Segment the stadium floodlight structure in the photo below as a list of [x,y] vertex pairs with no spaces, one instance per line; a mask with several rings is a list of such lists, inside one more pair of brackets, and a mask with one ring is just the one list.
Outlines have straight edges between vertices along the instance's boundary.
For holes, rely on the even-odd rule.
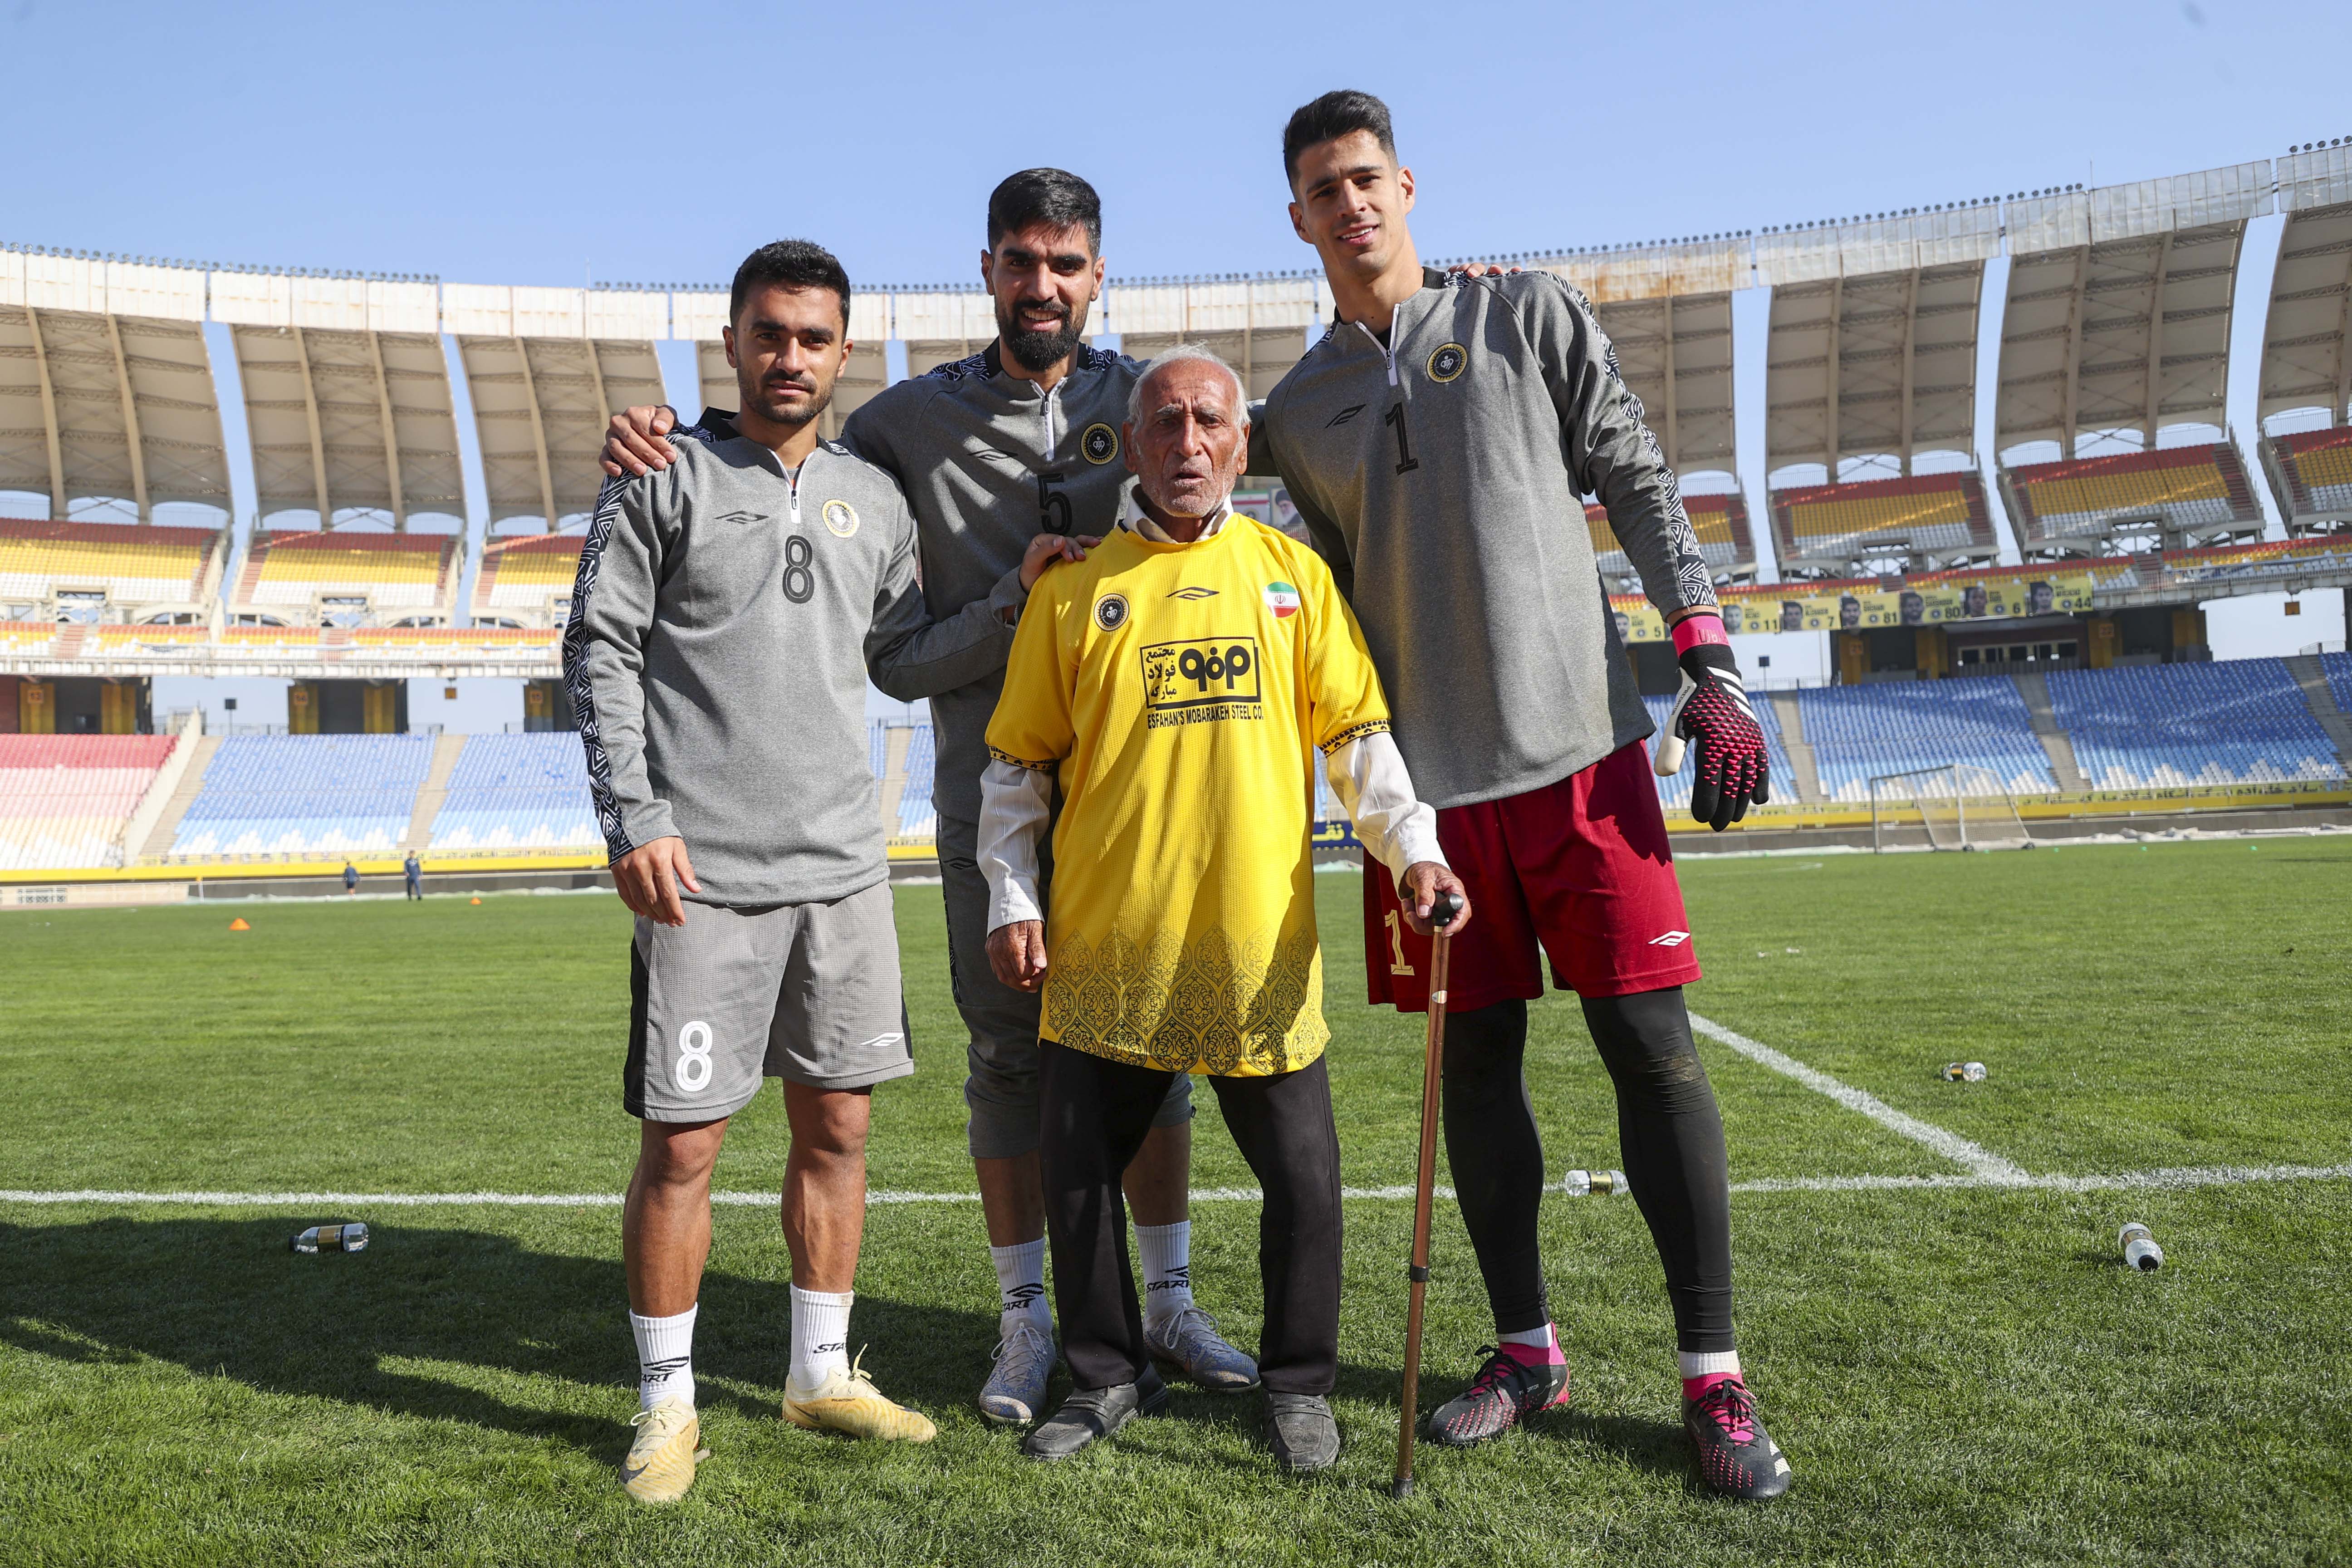
[[1973,469],[1978,326],[1985,264],[2000,248],[2000,208],[1984,201],[1886,218],[1769,233],[1757,239],[1758,277],[1772,287],[1767,382],[1766,456],[1769,470],[1820,464],[1822,482],[1773,492],[1776,545],[1783,570],[1792,575],[1845,576],[1909,570],[1940,570],[1994,558],[1998,545],[1979,491],[1947,477]]
[[400,532],[416,513],[464,518],[462,472],[446,358],[441,345],[438,290],[428,282],[216,270],[210,279],[213,319],[229,324],[243,385],[260,516],[292,510],[314,512],[321,530],[355,512],[383,517]]
[[1870,777],[1869,781],[1874,854],[1902,847],[1896,841],[1916,816],[1931,849],[1960,851],[2032,847],[2034,843],[2008,788],[1996,773],[1980,765],[1957,763]]
[[[849,361],[837,381],[832,401],[819,421],[820,435],[836,440],[848,416],[888,384],[886,346],[894,331],[892,294],[886,290],[855,290],[852,295],[849,331],[852,350]],[[741,400],[735,372],[726,362],[722,331],[728,324],[729,289],[715,288],[676,291],[670,295],[672,337],[697,344],[698,392],[704,405],[734,411]]]
[[[2229,342],[2235,283],[2247,222],[2272,210],[2272,165],[2261,161],[2087,191],[2076,188],[2012,199],[2005,206],[2011,264],[2002,331],[1995,422],[2004,491],[2011,495],[2011,455],[2029,443],[2055,443],[2059,465],[2076,461],[2086,441],[2137,436],[2139,451],[2154,453],[2165,430],[2182,426],[2224,426]],[[2031,556],[2109,552],[2137,537],[2177,548],[2260,533],[2262,516],[2249,487],[2232,483],[2223,440],[2211,465],[2166,479],[2120,482],[2128,467],[2090,477],[2118,482],[2087,487],[2079,506],[2023,507],[2019,543]],[[2036,476],[2036,483],[2065,478],[2053,469]]]
[[441,287],[442,330],[457,338],[473,405],[492,526],[513,517],[539,518],[550,532],[592,511],[603,478],[598,460],[610,416],[630,406],[667,401],[654,342],[669,336],[669,296],[656,290],[452,285]]
[[2277,161],[2278,202],[2285,216],[2269,306],[2259,391],[2260,458],[2290,535],[2352,531],[2352,142],[2291,154]]
[[229,478],[215,394],[201,325],[205,316],[205,274],[199,268],[54,255],[0,248],[0,489],[47,496],[47,517],[63,521],[74,500],[103,500],[128,504],[145,523],[158,502],[194,502],[228,510]]

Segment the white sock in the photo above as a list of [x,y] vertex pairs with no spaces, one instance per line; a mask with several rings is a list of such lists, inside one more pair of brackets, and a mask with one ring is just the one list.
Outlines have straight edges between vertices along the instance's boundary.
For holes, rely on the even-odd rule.
[[824,1382],[832,1372],[848,1368],[847,1327],[855,1292],[830,1293],[808,1291],[793,1285],[790,1289],[792,1321],[790,1379],[798,1388],[813,1389]]
[[1717,1374],[1740,1375],[1742,1371],[1738,1355],[1735,1350],[1718,1352],[1677,1352],[1681,1377],[1685,1380]]
[[1159,1226],[1136,1226],[1145,1275],[1144,1316],[1150,1321],[1169,1316],[1194,1304],[1189,1279],[1189,1220]]
[[1538,1330],[1497,1334],[1498,1343],[1518,1345],[1548,1350],[1553,1347],[1555,1342],[1553,1326],[1549,1321]]
[[690,1405],[695,1402],[696,1384],[691,1366],[691,1342],[699,1304],[669,1317],[645,1317],[631,1310],[628,1316],[639,1355],[641,1408],[647,1409],[667,1397],[680,1396]]
[[1000,1338],[1008,1334],[1025,1322],[1050,1336],[1053,1331],[1051,1310],[1043,1279],[1045,1242],[1043,1237],[1029,1242],[1008,1247],[991,1247],[989,1250],[999,1283],[1001,1299]]

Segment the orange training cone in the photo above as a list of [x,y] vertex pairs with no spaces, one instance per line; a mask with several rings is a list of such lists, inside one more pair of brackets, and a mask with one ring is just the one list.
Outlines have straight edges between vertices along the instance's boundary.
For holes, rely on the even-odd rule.
[[478,896],[475,896],[469,900],[472,905],[479,905],[482,901]]
[[234,931],[249,931],[251,928],[247,921],[240,916],[232,921],[229,929]]

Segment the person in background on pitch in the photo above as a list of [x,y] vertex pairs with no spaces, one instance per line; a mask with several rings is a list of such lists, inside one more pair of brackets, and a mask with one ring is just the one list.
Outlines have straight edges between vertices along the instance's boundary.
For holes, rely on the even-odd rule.
[[935,624],[916,584],[914,522],[892,479],[818,436],[818,421],[848,354],[849,279],[834,256],[803,240],[760,248],[736,271],[724,340],[743,409],[699,427],[665,472],[606,482],[583,548],[563,647],[564,672],[618,893],[635,918],[624,1106],[642,1121],[640,1153],[624,1209],[623,1247],[641,1370],[639,1429],[621,1472],[625,1490],[643,1502],[675,1501],[691,1485],[699,1454],[691,1351],[700,1277],[711,1239],[709,1183],[729,1122],[770,1075],[782,1079],[792,1141],[781,1210],[792,1262],[791,1363],[782,1413],[794,1426],[920,1443],[935,1435],[929,1420],[887,1399],[847,1350],[865,1205],[865,1157],[872,1086],[912,1073],[876,783],[866,763],[866,679],[958,685],[1002,667],[1013,634],[1008,616],[1047,563],[1075,547],[1042,534],[990,593]]
[[[845,422],[843,443],[899,481],[917,517],[927,603],[942,618],[987,595],[1037,529],[1074,537],[1081,552],[1115,529],[1129,483],[1119,432],[1140,363],[1087,345],[1088,315],[1104,285],[1100,199],[1085,179],[1057,169],[1032,169],[1009,176],[990,195],[980,273],[992,300],[999,334],[982,352],[900,382],[874,395]],[[1000,983],[985,952],[989,893],[976,853],[986,728],[997,703],[1003,671],[992,668],[953,690],[881,686],[901,700],[929,696],[936,729],[938,837],[953,994],[967,1029],[968,1138],[1000,1300],[1000,1341],[977,1403],[990,1421],[1021,1426],[1040,1415],[1055,1355],[1052,1311],[1045,1286],[1045,1216],[1039,1163],[1039,997]],[[1257,1371],[1193,1298],[1189,1253],[1190,1078],[1175,1076],[1125,1177],[1147,1280],[1146,1331],[1156,1355],[1212,1392],[1242,1393],[1257,1386]],[[637,407],[614,418],[604,457],[607,474],[655,472],[671,461],[672,410]],[[1040,899],[1049,896],[1051,859],[1040,868]]]
[[341,877],[347,896],[355,895],[359,876],[354,865],[348,858],[342,868]]
[[[1758,1420],[1733,1337],[1727,1172],[1721,1121],[1691,1035],[1681,986],[1700,977],[1643,741],[1653,731],[1595,568],[1580,499],[1596,493],[1674,637],[1685,680],[1671,722],[1696,750],[1692,814],[1719,831],[1768,796],[1767,755],[1673,474],[1583,295],[1548,272],[1454,278],[1421,267],[1408,226],[1416,184],[1398,161],[1387,107],[1367,93],[1338,90],[1297,110],[1282,137],[1294,229],[1318,251],[1336,305],[1332,327],[1269,395],[1262,422],[1269,454],[1252,471],[1280,473],[1355,611],[1394,708],[1396,743],[1437,816],[1441,841],[1483,915],[1452,951],[1443,1090],[1449,1166],[1494,1311],[1497,1341],[1467,1391],[1432,1415],[1436,1441],[1475,1444],[1569,1396],[1569,1373],[1549,1310],[1538,1229],[1545,1163],[1523,1070],[1528,1002],[1543,994],[1541,959],[1575,992],[1618,1095],[1624,1168],[1662,1258],[1676,1323],[1685,1421],[1707,1486],[1741,1498],[1785,1491],[1790,1465]],[[1372,1000],[1422,1011],[1429,953],[1383,876],[1366,876],[1366,951]]]
[[[1341,1215],[1337,1141],[1327,1071],[1309,823],[1314,749],[1359,834],[1423,921],[1439,891],[1460,892],[1388,731],[1387,707],[1358,629],[1313,552],[1228,507],[1247,449],[1245,393],[1234,369],[1204,349],[1182,346],[1152,362],[1134,387],[1122,437],[1139,483],[1115,534],[1080,563],[1050,572],[1023,620],[988,737],[979,850],[991,897],[987,952],[998,979],[1018,992],[1042,992],[1043,1175],[1057,1304],[1076,1391],[1023,1445],[1034,1458],[1063,1459],[1166,1403],[1130,1275],[1118,1181],[1178,1076],[1209,1074],[1228,1127],[1265,1191],[1259,1238],[1265,1318],[1259,1354],[1270,1447],[1286,1470],[1319,1471],[1337,1459],[1340,1436],[1327,1402],[1338,1368]],[[1050,916],[1040,900],[1039,866],[1058,785],[1057,874]]]
[[412,849],[407,854],[404,861],[404,870],[406,898],[413,900],[421,900],[421,863],[416,852]]

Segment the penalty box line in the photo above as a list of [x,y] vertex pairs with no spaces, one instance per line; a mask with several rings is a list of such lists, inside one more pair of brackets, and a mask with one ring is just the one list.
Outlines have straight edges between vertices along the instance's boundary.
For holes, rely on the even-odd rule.
[[1774,1072],[1780,1073],[1960,1165],[1980,1184],[2029,1185],[2032,1180],[2021,1167],[1953,1132],[1903,1113],[1873,1096],[1711,1020],[1692,1013],[1688,1017],[1695,1031],[1730,1048]]
[[[2330,1165],[2195,1166],[2080,1175],[2038,1174],[1857,1175],[1766,1178],[1731,1184],[1735,1194],[1832,1193],[1928,1190],[2007,1190],[2081,1193],[2127,1190],[2179,1190],[2242,1184],[2352,1180],[2352,1163]],[[78,1189],[74,1190],[0,1190],[0,1205],[78,1205],[310,1209],[474,1207],[616,1208],[623,1203],[622,1194],[525,1194],[493,1192],[410,1194],[312,1192],[253,1193]],[[976,1192],[869,1191],[868,1205],[971,1204],[980,1201]],[[1264,1194],[1255,1187],[1194,1190],[1191,1199],[1200,1203],[1258,1202]],[[1343,1197],[1352,1201],[1412,1201],[1412,1186],[1343,1188]],[[775,1193],[714,1192],[711,1202],[725,1206],[770,1207],[779,1203]],[[1436,1195],[1452,1200],[1453,1189],[1439,1185]]]

